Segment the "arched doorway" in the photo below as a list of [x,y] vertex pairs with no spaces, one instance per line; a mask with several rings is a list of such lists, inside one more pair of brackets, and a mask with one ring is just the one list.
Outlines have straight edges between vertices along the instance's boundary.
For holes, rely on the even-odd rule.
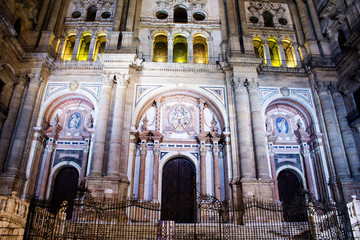
[[194,222],[196,218],[194,205],[195,203],[195,169],[192,163],[188,160],[184,158],[179,157],[171,160],[165,164],[163,168],[162,181],[162,196],[161,201],[162,205],[161,220],[172,220],[178,223],[189,223]]
[[278,182],[279,196],[281,203],[282,201],[284,212],[284,217],[286,221],[303,221],[307,219],[305,201],[305,196],[303,193],[303,186],[301,178],[297,174],[290,170],[284,170],[279,173],[277,178]]
[[[76,196],[76,189],[78,185],[79,174],[77,170],[73,167],[66,167],[62,169],[61,169],[56,176],[54,183],[53,191],[52,196],[52,211],[54,212],[58,210],[63,201],[66,201],[71,205]],[[72,208],[68,207],[66,211],[68,220],[69,219],[71,219]]]

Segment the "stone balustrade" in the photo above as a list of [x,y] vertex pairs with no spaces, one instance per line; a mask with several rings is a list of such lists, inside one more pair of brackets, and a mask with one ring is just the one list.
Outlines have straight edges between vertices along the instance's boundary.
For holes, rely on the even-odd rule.
[[349,211],[349,216],[353,232],[354,237],[355,239],[359,239],[360,237],[360,200],[357,200],[355,195],[352,196],[352,201],[348,203],[347,202],[348,213]]
[[12,192],[12,196],[0,196],[0,239],[5,240],[15,240],[19,239],[19,240],[23,239],[24,231],[28,213],[29,209],[29,203],[21,200],[16,196],[17,192]]

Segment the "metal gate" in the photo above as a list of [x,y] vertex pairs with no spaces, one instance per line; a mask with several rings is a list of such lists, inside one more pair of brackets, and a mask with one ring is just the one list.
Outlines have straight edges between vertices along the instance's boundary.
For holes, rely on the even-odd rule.
[[72,203],[64,203],[57,212],[51,214],[50,205],[37,201],[32,203],[25,232],[24,239],[35,239],[39,240],[60,239],[100,239],[112,240],[119,239],[219,239],[233,240],[238,239],[341,239],[353,239],[351,228],[349,224],[346,205],[332,203],[328,204],[313,202],[309,202],[301,208],[296,202],[297,209],[290,206],[283,206],[279,203],[250,199],[237,205],[229,202],[222,202],[211,196],[198,195],[196,206],[196,221],[189,223],[180,223],[170,220],[162,221],[161,216],[161,207],[159,203],[136,200],[130,200],[113,202],[105,201],[97,203],[92,200],[91,196],[88,192],[79,194],[76,200]]

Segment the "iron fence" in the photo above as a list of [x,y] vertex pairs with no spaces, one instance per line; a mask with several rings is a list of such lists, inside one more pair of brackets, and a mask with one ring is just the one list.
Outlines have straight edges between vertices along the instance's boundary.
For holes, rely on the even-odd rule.
[[[300,201],[287,206],[278,202],[249,199],[239,204],[228,202],[222,202],[211,196],[200,195],[194,205],[193,217],[188,221],[176,221],[171,219],[171,214],[166,212],[172,209],[162,209],[160,204],[156,202],[135,200],[94,202],[88,192],[71,203],[64,202],[58,209],[52,208],[50,204],[40,201],[33,201],[27,223],[24,239],[46,240],[51,239],[105,239],[109,240],[116,239],[223,239],[230,240],[243,239],[353,239],[347,215],[347,208],[339,204],[327,204],[315,202]],[[183,206],[185,212],[187,206]]]

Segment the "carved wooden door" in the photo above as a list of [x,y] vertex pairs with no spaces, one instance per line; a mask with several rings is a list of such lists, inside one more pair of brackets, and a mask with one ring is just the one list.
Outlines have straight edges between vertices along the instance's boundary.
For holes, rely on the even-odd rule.
[[161,200],[162,208],[162,212],[161,216],[162,220],[172,220],[179,223],[189,223],[193,222],[196,218],[195,205],[195,187],[194,183],[195,179],[195,168],[191,162],[183,158],[177,158],[166,163],[163,169],[162,180],[162,196]]

